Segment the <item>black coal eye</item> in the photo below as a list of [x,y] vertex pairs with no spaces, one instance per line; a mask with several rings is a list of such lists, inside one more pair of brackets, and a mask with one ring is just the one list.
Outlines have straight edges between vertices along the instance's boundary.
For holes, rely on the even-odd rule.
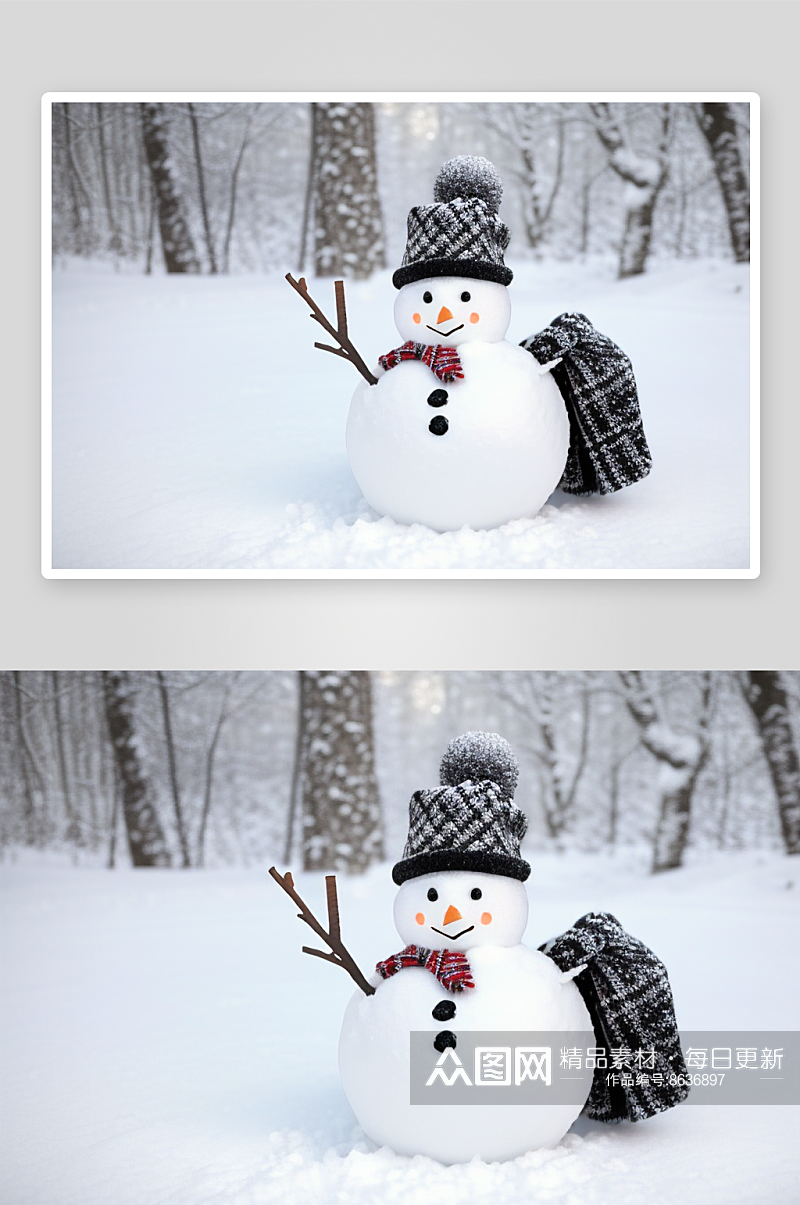
[[423,295],[423,302],[426,304],[430,304],[433,299],[432,295],[430,291],[426,291]]
[[471,894],[471,898],[474,900],[478,900],[482,898],[482,890],[476,887],[472,889]]
[[427,893],[427,897],[429,901],[433,902],[438,899],[438,893],[436,889],[430,888]]
[[[461,295],[461,301],[465,303],[471,301],[471,295],[468,291],[464,291]],[[479,897],[474,897],[477,898]]]

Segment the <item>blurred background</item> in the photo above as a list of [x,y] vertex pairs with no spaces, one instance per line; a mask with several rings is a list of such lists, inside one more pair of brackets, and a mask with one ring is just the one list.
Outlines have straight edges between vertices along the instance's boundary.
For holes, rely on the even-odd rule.
[[53,257],[59,267],[73,260],[101,262],[132,272],[263,273],[278,268],[361,279],[401,261],[408,208],[432,202],[432,185],[441,163],[456,154],[482,154],[498,166],[505,188],[502,217],[513,233],[509,257],[607,258],[621,277],[642,274],[652,259],[730,258],[749,261],[749,105],[729,102],[674,103],[447,103],[348,102],[260,103],[222,101],[214,103],[53,103]]
[[520,761],[517,802],[529,818],[527,853],[627,852],[656,872],[679,867],[699,852],[760,849],[800,853],[800,675],[797,671],[665,672],[364,672],[8,671],[0,676],[0,854],[6,863],[20,858],[98,866],[244,867],[288,863],[304,870],[360,874],[379,861],[399,859],[405,841],[408,803],[413,791],[437,785],[439,761],[449,740],[467,729],[497,730],[511,742]]

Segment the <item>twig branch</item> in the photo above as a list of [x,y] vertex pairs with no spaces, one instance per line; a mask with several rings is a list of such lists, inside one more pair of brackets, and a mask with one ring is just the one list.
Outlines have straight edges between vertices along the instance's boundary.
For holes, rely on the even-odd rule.
[[335,281],[335,294],[338,326],[334,327],[311,297],[308,291],[305,278],[301,277],[298,283],[291,274],[287,273],[285,278],[292,287],[306,302],[312,312],[310,317],[321,325],[339,345],[340,350],[324,344],[315,343],[315,347],[338,355],[350,361],[370,386],[377,383],[377,378],[371,373],[349,338],[348,333],[344,287],[344,281]]
[[336,281],[334,282],[336,304],[338,329],[343,338],[347,339],[347,321],[345,300],[344,281]]
[[291,873],[287,871],[283,877],[274,866],[269,869],[269,874],[290,897],[300,910],[298,915],[322,940],[331,949],[330,953],[303,946],[302,951],[328,961],[344,968],[361,990],[367,995],[374,994],[375,989],[365,978],[342,942],[340,936],[340,921],[335,876],[326,876],[326,891],[329,929],[326,931],[294,889],[294,883]]
[[335,876],[326,876],[326,900],[327,904],[330,933],[332,937],[335,941],[340,941],[340,921]]

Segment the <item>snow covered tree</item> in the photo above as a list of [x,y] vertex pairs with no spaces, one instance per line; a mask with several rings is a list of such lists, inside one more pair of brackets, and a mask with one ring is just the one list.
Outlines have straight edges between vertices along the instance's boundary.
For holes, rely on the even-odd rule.
[[191,865],[188,837],[183,811],[177,767],[175,743],[172,726],[170,692],[167,678],[164,672],[159,670],[155,674],[160,698],[163,722],[164,737],[169,773],[169,777],[176,827],[181,851],[182,867],[188,869]]
[[312,108],[314,247],[315,273],[319,276],[343,276],[363,280],[385,265],[385,256],[382,214],[378,189],[374,105],[367,102],[314,102]]
[[169,118],[165,104],[149,102],[140,104],[145,151],[152,182],[165,265],[168,273],[198,273],[200,268],[186,214],[184,202],[175,176],[168,143]]
[[783,838],[787,853],[792,854],[800,853],[800,759],[791,723],[787,691],[778,671],[751,671],[747,673],[744,685],[744,694],[756,722],[762,747],[777,800]]
[[28,730],[27,695],[21,671],[16,670],[7,675],[12,686],[11,694],[13,699],[13,719],[3,731],[8,731],[13,726],[15,751],[16,755],[13,779],[14,785],[21,789],[22,802],[21,831],[22,840],[28,845],[45,845],[47,835],[45,787],[44,778]]
[[660,129],[656,145],[646,153],[636,152],[609,102],[597,102],[589,104],[598,137],[608,153],[609,165],[625,184],[625,223],[621,246],[618,275],[620,279],[644,273],[651,243],[653,215],[657,199],[667,179],[668,171],[668,154],[671,124],[671,109],[669,104],[660,104]]
[[155,805],[151,783],[144,770],[137,743],[134,715],[135,691],[131,674],[126,671],[102,671],[106,718],[120,785],[123,814],[132,864],[136,867],[163,867],[171,865],[171,857]]
[[200,130],[197,111],[197,107],[190,101],[187,105],[191,128],[197,181],[198,199],[202,218],[206,247],[211,274],[217,274],[217,266],[216,253],[211,227],[206,191],[205,174],[202,155]]
[[[543,242],[563,178],[565,143],[565,125],[560,104],[547,105],[513,102],[499,105],[495,103],[484,105],[489,126],[516,152],[517,160],[513,170],[519,181],[522,201],[522,212],[527,243],[532,248],[538,248]],[[541,147],[551,142],[555,143],[552,167],[546,178],[541,165]]]
[[123,246],[116,218],[115,205],[112,195],[109,156],[107,148],[106,127],[107,122],[111,125],[111,119],[106,116],[106,107],[102,102],[98,102],[94,105],[96,113],[96,128],[98,143],[98,155],[102,184],[105,218],[108,227],[109,237],[108,247],[111,252],[118,256],[122,254]]
[[[549,671],[531,672],[510,671],[497,674],[497,697],[511,707],[516,718],[523,720],[522,735],[516,742],[531,752],[538,767],[541,784],[541,803],[547,836],[556,843],[565,837],[573,820],[578,789],[587,764],[591,716],[591,699],[582,675]],[[576,724],[564,724],[561,712],[566,709],[576,710]],[[575,748],[568,748],[564,736],[566,728],[577,738]]]
[[726,211],[732,247],[736,262],[750,262],[750,207],[749,184],[743,161],[739,141],[734,107],[728,102],[703,102],[697,106],[697,117],[700,128],[708,144]]
[[[62,702],[63,678],[58,671],[51,671],[51,675],[55,742],[57,753],[59,780],[66,817],[66,839],[79,845],[84,843],[74,804],[71,777],[69,770],[66,749],[65,723]],[[70,687],[66,687],[67,693]]]
[[74,107],[65,101],[60,108],[63,114],[63,134],[67,179],[71,210],[73,245],[74,252],[79,255],[88,255],[91,246],[92,204],[91,192],[85,181],[76,151],[73,127],[75,123],[73,112]]
[[699,714],[692,732],[679,731],[666,722],[641,671],[619,671],[625,694],[625,703],[640,732],[642,744],[658,763],[660,803],[654,842],[652,869],[653,873],[681,867],[688,839],[693,795],[698,777],[706,762],[710,749],[709,726],[711,716],[712,676],[708,671],[701,674],[701,697]]
[[298,734],[293,798],[301,808],[303,865],[305,870],[334,870],[358,874],[383,857],[382,815],[375,771],[371,679],[367,671],[299,671]]

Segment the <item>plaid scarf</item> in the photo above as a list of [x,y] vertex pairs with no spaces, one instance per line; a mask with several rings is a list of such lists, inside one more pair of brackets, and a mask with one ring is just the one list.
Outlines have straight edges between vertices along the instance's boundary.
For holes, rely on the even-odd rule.
[[475,986],[468,960],[465,954],[457,951],[431,950],[411,944],[398,953],[376,965],[376,970],[385,980],[406,967],[421,966],[433,973],[446,989],[454,993]]
[[379,363],[383,369],[387,371],[405,360],[421,360],[442,383],[452,383],[455,379],[464,379],[464,371],[456,349],[440,345],[427,345],[409,340],[401,346],[380,357]]

